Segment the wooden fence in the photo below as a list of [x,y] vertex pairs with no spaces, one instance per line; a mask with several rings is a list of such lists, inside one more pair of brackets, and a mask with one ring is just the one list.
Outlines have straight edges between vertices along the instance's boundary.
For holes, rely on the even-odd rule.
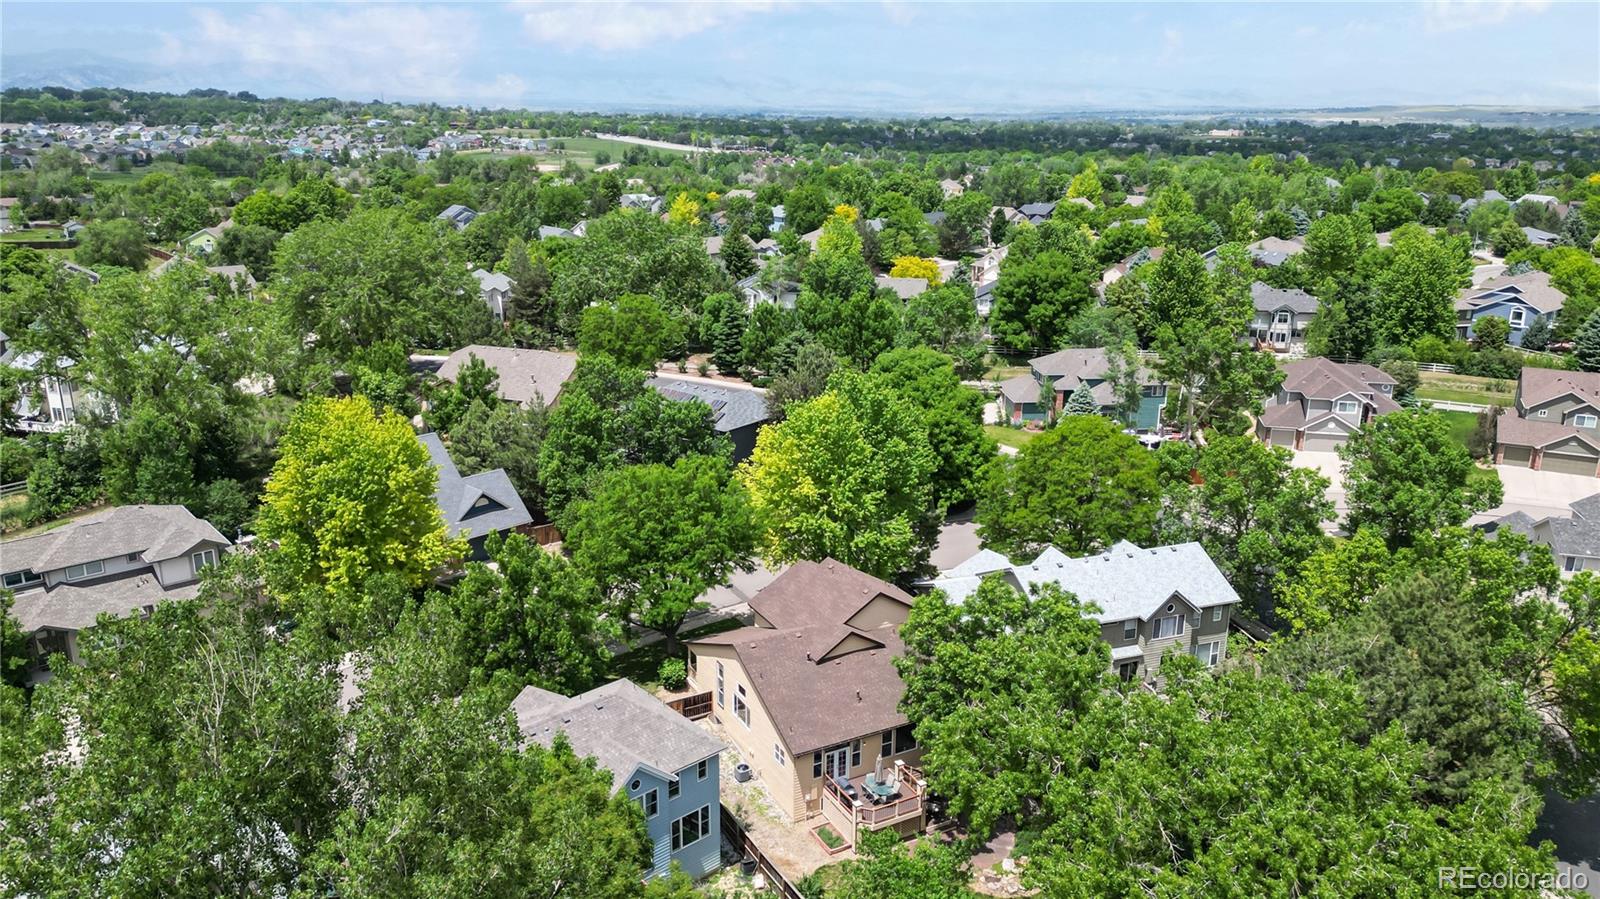
[[689,695],[670,700],[666,703],[671,709],[692,720],[703,718],[710,714],[712,707],[712,693],[708,691],[703,693]]
[[771,889],[784,899],[805,899],[804,895],[767,859],[733,815],[726,807],[721,807],[721,821],[723,832],[728,841],[741,854],[741,858],[751,858],[755,860],[756,868],[763,876]]
[[27,481],[18,481],[0,485],[0,498],[3,498],[22,493],[26,491]]

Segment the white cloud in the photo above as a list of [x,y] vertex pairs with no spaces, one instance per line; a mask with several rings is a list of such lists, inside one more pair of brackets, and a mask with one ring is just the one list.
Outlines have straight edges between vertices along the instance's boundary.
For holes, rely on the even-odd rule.
[[605,51],[637,49],[660,41],[684,38],[756,14],[775,10],[780,4],[771,0],[738,0],[734,2],[711,2],[704,0],[670,3],[635,2],[589,3],[560,2],[512,3],[509,8],[521,16],[524,31],[533,40],[570,47],[586,46]]
[[1514,15],[1541,13],[1551,5],[1551,0],[1428,0],[1424,4],[1424,20],[1427,30],[1435,32],[1444,32],[1502,23]]
[[194,10],[194,32],[165,35],[165,59],[198,68],[224,69],[258,79],[268,78],[318,86],[340,97],[389,96],[512,101],[523,95],[525,86],[514,74],[477,82],[463,75],[478,46],[478,17],[465,7],[362,5],[323,7],[295,4]]

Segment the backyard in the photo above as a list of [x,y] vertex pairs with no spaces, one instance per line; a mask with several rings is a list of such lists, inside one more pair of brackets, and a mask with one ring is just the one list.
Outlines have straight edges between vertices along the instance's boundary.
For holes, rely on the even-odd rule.
[[[606,676],[611,679],[620,678],[630,679],[647,691],[654,691],[661,686],[658,672],[662,662],[669,657],[665,640],[656,639],[643,645],[637,645],[613,657]],[[724,632],[742,626],[743,622],[735,616],[678,634],[680,643],[693,638]],[[649,633],[647,637],[656,637],[655,633]],[[683,658],[682,650],[676,658]]]
[[1419,399],[1426,400],[1491,405],[1510,405],[1515,397],[1516,381],[1437,372],[1420,372],[1421,384],[1416,394]]
[[985,425],[984,430],[999,444],[1019,449],[1043,432],[1014,428],[1002,425]]

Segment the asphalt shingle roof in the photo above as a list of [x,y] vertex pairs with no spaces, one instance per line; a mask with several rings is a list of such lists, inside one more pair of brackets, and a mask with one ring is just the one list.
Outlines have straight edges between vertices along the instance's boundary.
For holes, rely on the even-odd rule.
[[1318,312],[1319,304],[1317,298],[1299,289],[1280,289],[1256,280],[1251,286],[1251,293],[1254,309],[1263,312],[1272,312],[1286,307],[1297,314],[1312,314]]
[[750,425],[768,421],[769,415],[764,393],[756,389],[717,385],[695,380],[655,375],[646,384],[668,399],[680,402],[698,398],[712,408],[714,429],[724,434]]
[[436,502],[442,513],[450,535],[473,539],[494,532],[501,532],[532,523],[532,518],[503,468],[466,476],[462,475],[437,434],[429,433],[418,436],[427,449],[437,472]]
[[131,505],[108,509],[39,535],[0,542],[0,567],[7,571],[29,569],[41,573],[79,564],[138,553],[147,563],[180,557],[202,541],[230,545],[230,541],[208,522],[195,516],[182,505]]
[[470,356],[475,356],[496,371],[498,379],[497,394],[504,400],[526,405],[538,395],[546,405],[555,405],[564,384],[570,378],[577,364],[577,354],[560,353],[543,350],[479,345],[471,345],[453,352],[439,369],[438,377],[453,382],[462,367],[467,364]]

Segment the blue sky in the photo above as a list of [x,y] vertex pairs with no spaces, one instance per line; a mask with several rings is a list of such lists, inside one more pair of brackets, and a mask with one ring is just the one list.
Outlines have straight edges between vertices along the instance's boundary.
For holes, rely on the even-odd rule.
[[32,3],[7,0],[0,24],[0,80],[9,85],[36,79],[79,86],[96,83],[169,90],[214,86],[266,95],[415,99],[546,108],[647,108],[1010,114],[1146,107],[1228,109],[1410,104],[1600,105],[1600,3],[1509,0],[1400,3],[1186,3],[1156,4],[701,2],[657,3]]

